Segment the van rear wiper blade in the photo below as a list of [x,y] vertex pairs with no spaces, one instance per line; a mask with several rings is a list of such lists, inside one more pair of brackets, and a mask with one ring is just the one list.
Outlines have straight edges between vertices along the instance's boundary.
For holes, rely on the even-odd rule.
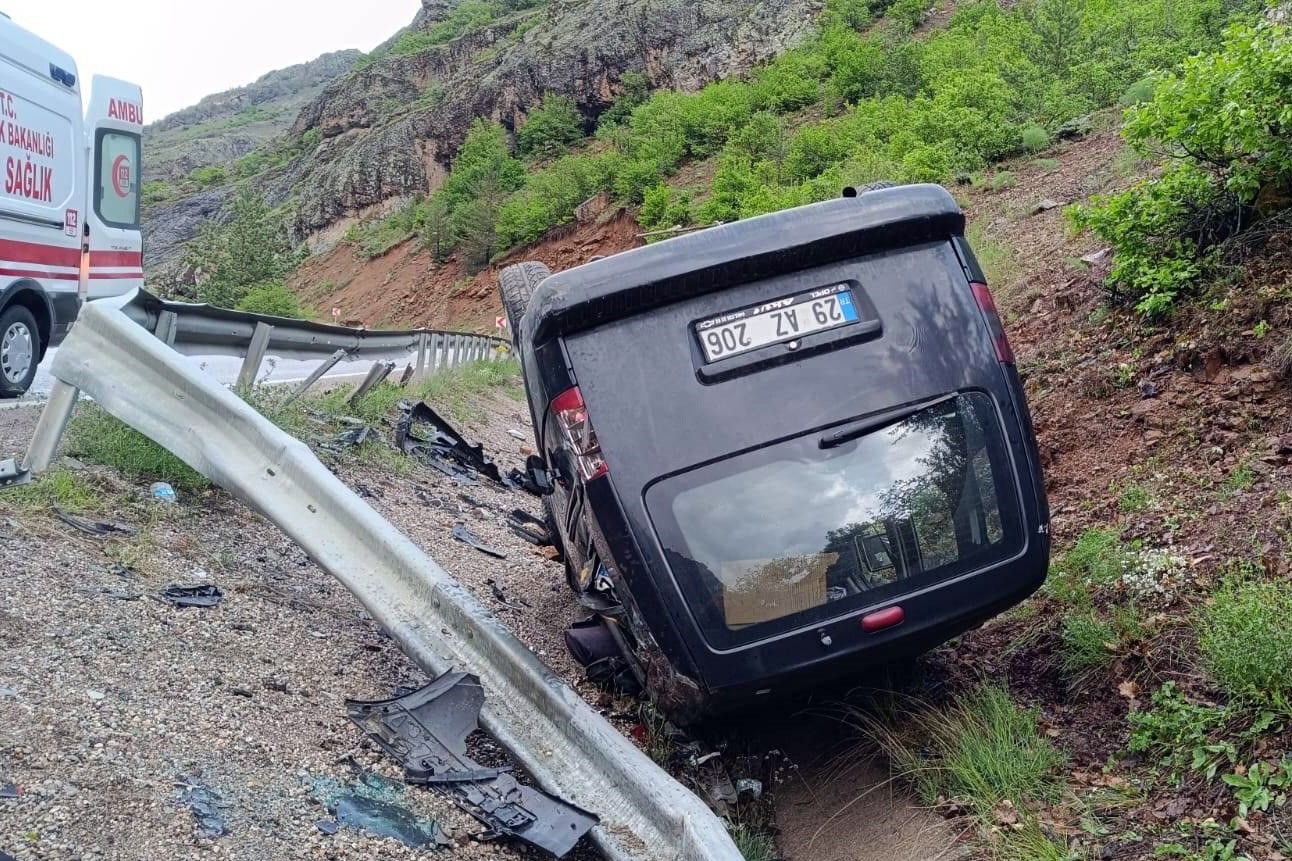
[[957,398],[959,393],[951,393],[924,401],[873,414],[822,436],[818,444],[821,449],[833,448],[872,432],[897,423],[918,413]]

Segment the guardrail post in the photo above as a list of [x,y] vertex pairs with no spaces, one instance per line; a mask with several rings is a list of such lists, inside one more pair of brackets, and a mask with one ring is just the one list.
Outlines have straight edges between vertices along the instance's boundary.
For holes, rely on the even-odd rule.
[[155,333],[157,338],[169,346],[173,346],[176,336],[178,317],[174,311],[163,311],[160,313]]
[[367,376],[347,401],[349,405],[354,406],[373,388],[385,379],[393,370],[395,366],[395,362],[377,362],[372,367]]
[[271,325],[258,321],[251,339],[237,382],[237,388],[248,388],[254,385],[256,377],[265,355],[273,329]]
[[413,363],[408,363],[401,375],[398,385],[402,387],[407,385],[413,377],[415,373],[415,369]]
[[442,353],[445,339],[443,334],[439,333],[432,333],[430,336],[430,373],[434,373],[441,369],[444,364]]
[[345,349],[339,349],[316,368],[285,400],[282,405],[284,407],[290,404],[301,396],[333,367],[346,356]]
[[34,474],[42,473],[48,469],[53,460],[79,395],[79,389],[60,380],[55,380],[48,401],[43,409],[21,468],[29,470]]
[[423,332],[418,337],[416,366],[413,375],[413,379],[419,382],[425,378],[427,371],[428,351],[430,343],[430,334]]

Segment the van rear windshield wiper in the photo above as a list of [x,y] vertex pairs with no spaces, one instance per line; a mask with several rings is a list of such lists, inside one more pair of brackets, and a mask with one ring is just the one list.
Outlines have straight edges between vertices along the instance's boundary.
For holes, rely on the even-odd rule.
[[872,432],[897,423],[918,413],[959,397],[958,393],[951,393],[917,403],[873,414],[822,436],[818,444],[821,449],[833,448]]

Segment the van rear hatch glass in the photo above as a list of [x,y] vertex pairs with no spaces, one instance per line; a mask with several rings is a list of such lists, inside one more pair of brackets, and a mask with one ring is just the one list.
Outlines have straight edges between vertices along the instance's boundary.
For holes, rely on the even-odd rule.
[[972,390],[955,395],[869,432],[851,433],[849,422],[681,473],[650,486],[646,503],[675,580],[708,641],[715,648],[730,648],[856,612],[888,599],[1010,559],[1024,549],[1016,480],[994,403],[987,393]]

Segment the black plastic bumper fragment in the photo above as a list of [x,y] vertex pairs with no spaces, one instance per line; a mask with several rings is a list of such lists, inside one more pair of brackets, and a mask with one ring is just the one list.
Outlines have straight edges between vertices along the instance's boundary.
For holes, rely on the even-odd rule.
[[485,698],[478,677],[464,673],[447,673],[417,691],[387,701],[347,701],[348,717],[404,768],[406,782],[430,786],[454,796],[456,803],[499,835],[515,837],[563,857],[599,820],[595,815],[532,787],[523,785],[503,770],[483,767],[467,756],[466,738],[478,729],[478,715]]

